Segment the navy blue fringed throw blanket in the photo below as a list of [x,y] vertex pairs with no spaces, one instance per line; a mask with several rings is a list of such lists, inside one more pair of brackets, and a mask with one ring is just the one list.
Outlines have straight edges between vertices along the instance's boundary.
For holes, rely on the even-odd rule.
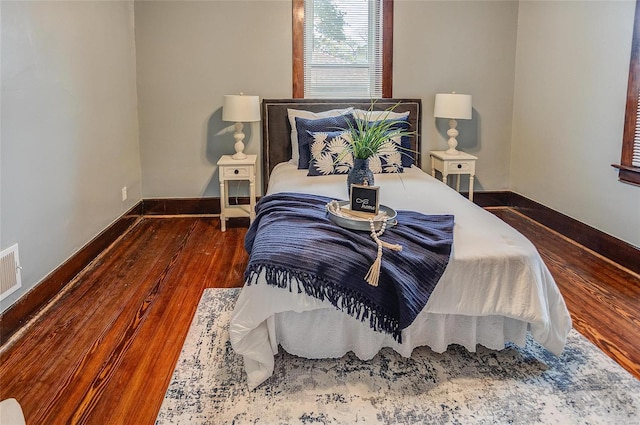
[[400,252],[384,249],[379,283],[377,287],[370,285],[363,279],[376,258],[377,245],[368,232],[360,232],[339,227],[328,218],[325,206],[332,199],[321,196],[297,193],[280,193],[263,197],[256,206],[256,217],[245,237],[245,248],[251,256],[244,276],[248,286],[257,282],[258,275],[263,271],[268,285],[297,291],[322,300],[327,300],[338,309],[364,322],[368,320],[374,330],[390,333],[401,343],[401,330],[409,326],[424,307],[447,265],[453,240],[453,215],[425,215],[410,211],[398,211],[398,225],[387,229],[380,239],[404,247]]

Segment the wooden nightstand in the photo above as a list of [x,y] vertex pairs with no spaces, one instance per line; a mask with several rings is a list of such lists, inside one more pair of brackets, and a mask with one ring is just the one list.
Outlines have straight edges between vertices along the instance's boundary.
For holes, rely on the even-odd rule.
[[460,175],[463,174],[469,175],[469,200],[473,202],[473,192],[475,173],[475,162],[478,157],[459,151],[459,155],[452,155],[448,154],[444,151],[430,151],[431,163],[431,173],[434,178],[438,170],[442,175],[442,180],[446,185],[448,175],[457,175],[456,190],[460,191]]
[[[255,187],[256,155],[247,155],[247,159],[237,160],[233,159],[230,155],[223,155],[217,163],[219,170],[221,211],[220,218],[222,231],[226,231],[226,220],[231,217],[249,217],[251,222],[255,219],[255,210],[256,198]],[[249,181],[250,191],[250,201],[249,205],[230,205],[229,200],[229,181],[245,180]]]

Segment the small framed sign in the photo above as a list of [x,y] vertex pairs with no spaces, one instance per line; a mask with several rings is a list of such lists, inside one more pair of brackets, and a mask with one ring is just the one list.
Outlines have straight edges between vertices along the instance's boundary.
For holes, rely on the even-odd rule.
[[357,185],[352,183],[351,187],[350,202],[350,208],[352,211],[370,214],[374,216],[378,214],[379,206],[379,187],[375,186]]

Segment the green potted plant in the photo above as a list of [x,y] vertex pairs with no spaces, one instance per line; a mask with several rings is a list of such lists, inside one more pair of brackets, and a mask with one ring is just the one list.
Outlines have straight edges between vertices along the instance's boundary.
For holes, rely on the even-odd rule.
[[397,104],[383,111],[375,111],[377,117],[373,117],[375,102],[370,107],[363,117],[358,118],[352,122],[348,122],[348,127],[343,129],[347,134],[346,140],[348,144],[344,155],[353,154],[353,166],[348,174],[347,183],[350,192],[351,184],[361,184],[374,185],[374,176],[369,163],[370,159],[383,154],[394,155],[399,166],[401,155],[407,155],[411,151],[401,146],[400,137],[412,135],[415,133],[404,128],[398,119],[389,118],[390,113],[399,105]]

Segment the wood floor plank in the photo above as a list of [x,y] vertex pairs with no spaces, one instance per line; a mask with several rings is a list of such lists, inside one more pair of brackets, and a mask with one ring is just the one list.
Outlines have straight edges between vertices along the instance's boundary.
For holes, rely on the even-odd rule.
[[[123,284],[122,279],[157,275],[157,269],[166,267],[173,242],[177,242],[176,229],[168,229],[162,232],[155,228],[142,226],[143,244],[130,246],[130,251],[137,262],[123,262],[117,252],[109,252],[116,258],[104,260],[110,267],[97,267],[84,277],[82,283],[72,290],[50,311],[36,329],[42,329],[47,338],[33,341],[22,348],[20,357],[26,366],[22,381],[12,381],[0,389],[0,394],[8,393],[20,395],[27,400],[31,399],[24,392],[40,394],[35,405],[26,404],[22,409],[32,412],[33,421],[40,423],[61,423],[47,418],[57,415],[58,411],[67,409],[82,393],[101,368],[107,354],[113,350],[119,335],[126,331],[127,321],[121,318],[129,317],[135,304],[131,300],[145,299],[148,289],[141,285]],[[191,222],[185,221],[182,226],[191,226]],[[131,238],[139,238],[137,233]],[[5,368],[4,361],[0,368]]]
[[[76,300],[81,298],[91,289],[89,285],[77,285],[54,305],[47,313],[45,320],[41,320],[19,343],[14,345],[2,353],[2,362],[0,366],[0,376],[4,376],[6,371],[21,370],[19,378],[4,382],[0,389],[0,393],[9,392],[18,396],[22,396],[21,392],[36,391],[44,384],[43,392],[47,391],[46,384],[47,380],[46,371],[56,370],[56,361],[63,361],[65,347],[73,346],[74,350],[81,350],[82,343],[77,340],[70,344],[68,336],[82,329],[87,329],[84,317],[90,317],[86,312],[87,308]],[[138,242],[133,249],[144,247],[144,241],[137,238]],[[47,355],[54,346],[59,355],[55,356]],[[68,308],[68,304],[75,304],[78,308]],[[60,377],[60,369],[55,374]],[[36,383],[36,388],[32,387],[31,383]],[[23,365],[34,365],[27,368]]]
[[[69,412],[74,412],[69,421],[73,423],[87,423],[92,411],[99,402],[111,377],[117,370],[122,359],[137,336],[139,329],[155,300],[163,289],[164,276],[171,271],[179,255],[184,249],[188,236],[193,232],[194,224],[191,220],[183,220],[179,223],[183,226],[166,231],[173,231],[176,235],[172,243],[162,244],[163,249],[157,252],[156,262],[146,272],[139,275],[123,276],[125,281],[132,282],[128,285],[140,288],[126,303],[127,308],[119,313],[117,325],[104,330],[110,344],[102,344],[101,353],[93,356],[104,360],[100,363],[93,363],[93,369],[86,368],[81,372],[84,377],[93,379],[83,379],[83,386],[75,385],[72,392],[67,394],[64,408],[57,410],[52,409],[46,419],[50,423],[61,423],[66,420]],[[94,368],[99,365],[99,369]]]
[[[80,275],[77,282],[32,326],[13,345],[2,347],[0,354],[0,398],[16,397],[21,403],[29,424],[73,423],[150,424],[154,422],[202,292],[206,288],[241,287],[248,258],[243,245],[246,228],[228,227],[226,232],[221,232],[218,218],[202,217],[154,217],[142,220]],[[508,208],[499,208],[491,211],[520,231],[534,243],[557,282],[573,318],[575,328],[640,379],[640,343],[636,340],[640,330],[640,282],[637,276],[568,241],[559,235]]]
[[[139,336],[131,347],[118,372],[110,383],[111,391],[107,389],[99,407],[94,412],[93,418],[105,418],[108,423],[119,423],[120,418],[127,417],[137,424],[153,423],[149,418],[154,418],[163,400],[163,396],[180,353],[185,338],[204,288],[219,278],[227,280],[225,275],[229,270],[224,267],[226,254],[233,246],[220,246],[219,221],[210,219],[199,219],[185,251],[189,255],[183,255],[167,277],[166,287],[140,331]],[[129,405],[136,403],[139,407],[132,413]],[[146,355],[150,352],[158,354],[153,356]],[[212,233],[217,236],[212,240]],[[152,387],[156,391],[148,391]],[[116,392],[119,387],[122,391]]]

